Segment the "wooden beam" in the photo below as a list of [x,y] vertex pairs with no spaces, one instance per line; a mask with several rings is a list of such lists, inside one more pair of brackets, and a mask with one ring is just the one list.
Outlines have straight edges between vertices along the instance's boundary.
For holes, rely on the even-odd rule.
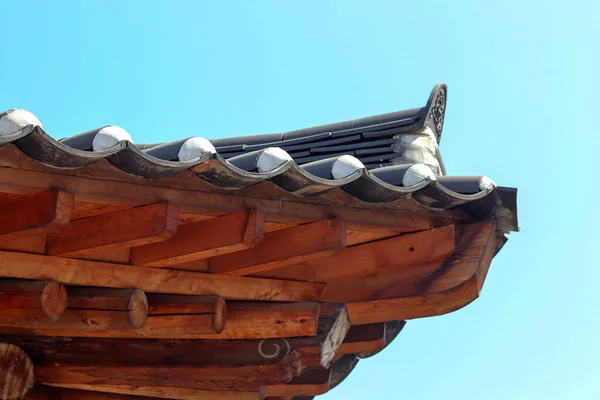
[[263,365],[235,366],[203,366],[197,367],[183,366],[102,366],[60,365],[45,366],[41,365],[36,368],[36,379],[42,384],[64,386],[85,385],[88,389],[96,390],[95,384],[133,387],[167,387],[200,390],[236,390],[258,391],[262,385],[271,384],[281,384],[289,381],[300,373],[298,365],[297,355],[289,354],[281,362]]
[[154,400],[159,399],[156,397],[145,397],[97,392],[93,391],[58,388],[39,384],[36,384],[31,391],[28,392],[21,400],[105,400]]
[[[47,335],[54,335],[93,336],[95,331],[105,332],[136,329],[144,324],[147,314],[147,302],[144,294],[141,290],[123,289],[112,289],[100,288],[94,289],[94,297],[88,297],[84,300],[78,300],[89,288],[68,290],[70,299],[63,298],[69,305],[58,318],[49,319],[44,313],[20,309],[3,309],[0,315],[0,326],[18,329],[25,333],[35,333],[43,332]],[[70,308],[71,303],[83,308]],[[57,295],[62,296],[59,290]]]
[[53,189],[2,200],[0,202],[0,222],[0,241],[6,241],[18,239],[29,236],[46,234],[48,232],[59,228],[68,224],[71,218],[71,212],[73,204],[73,195],[65,191]]
[[73,221],[68,225],[47,235],[46,250],[47,255],[77,258],[99,253],[164,241],[175,234],[177,230],[179,215],[179,208],[171,203],[159,203],[150,205],[94,216]]
[[332,219],[294,227],[266,234],[264,243],[256,248],[211,258],[209,262],[209,269],[212,273],[234,275],[248,275],[328,256],[342,250],[345,246],[345,239],[346,229],[344,221],[340,219]]
[[179,229],[178,233],[170,239],[160,243],[133,248],[131,252],[130,260],[131,264],[156,267],[165,267],[252,248],[263,241],[265,225],[263,214],[257,210],[251,210],[246,212],[237,213],[183,225]]
[[[65,288],[61,283],[54,281],[34,281],[22,280],[0,279],[0,310],[11,309],[23,311],[24,318],[27,310],[33,311],[36,315],[43,315],[48,321],[56,321],[64,312],[67,305],[67,294]],[[2,316],[0,316],[0,325],[2,325]],[[18,320],[14,322],[19,326]]]
[[0,277],[31,279],[53,279],[70,285],[97,286],[116,288],[135,288],[148,292],[199,295],[217,295],[228,299],[284,301],[313,301],[317,300],[323,288],[322,284],[256,278],[223,276],[212,274],[151,268],[63,258],[0,251]]
[[[191,339],[262,339],[313,336],[317,335],[318,303],[303,303],[229,302],[227,306],[227,321],[223,330],[219,333],[215,332],[214,314],[164,315],[149,316],[144,325],[137,329],[108,330],[116,324],[105,315],[111,311],[75,310],[67,310],[60,322],[65,325],[50,325],[38,320],[29,322],[28,329],[12,328],[8,326],[2,330],[6,333],[31,334],[49,336],[59,336],[110,338],[146,338]],[[10,322],[10,318],[15,319],[18,315],[10,314],[2,317]],[[91,324],[90,328],[84,324]]]
[[32,361],[24,351],[12,344],[0,342],[0,400],[13,400],[20,399],[33,387],[34,381],[34,367]]
[[226,390],[224,391],[202,390],[171,387],[167,386],[133,386],[119,385],[97,384],[82,384],[75,383],[71,384],[53,384],[48,386],[76,389],[82,391],[94,391],[117,394],[143,396],[144,399],[151,397],[163,399],[184,400],[260,400],[259,392],[247,392]]
[[475,224],[472,226],[466,227],[456,253],[445,263],[444,267],[426,281],[422,290],[423,294],[348,304],[349,313],[353,324],[357,325],[387,321],[418,318],[445,314],[462,308],[477,298],[480,292],[496,249],[496,233],[494,224]]
[[307,262],[306,275],[308,281],[317,282],[330,282],[353,278],[362,277],[392,269],[405,268],[449,257],[454,251],[455,247],[454,226],[440,228],[373,242],[348,248],[332,256]]
[[321,366],[325,368],[329,368],[331,362],[338,351],[351,327],[351,324],[346,307],[344,305],[340,310],[334,323],[327,334],[323,343],[321,346]]

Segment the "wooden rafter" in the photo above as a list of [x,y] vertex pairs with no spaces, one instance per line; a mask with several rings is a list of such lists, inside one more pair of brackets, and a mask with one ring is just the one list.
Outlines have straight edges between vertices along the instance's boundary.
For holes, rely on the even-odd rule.
[[151,268],[83,260],[72,259],[0,251],[0,277],[31,279],[53,279],[68,285],[101,286],[115,288],[137,288],[146,292],[198,295],[216,295],[229,299],[285,301],[317,301],[323,288],[322,284],[307,283],[257,278],[223,276],[212,274]]
[[24,237],[43,234],[67,225],[71,218],[71,212],[73,204],[73,195],[65,191],[53,189],[41,192],[37,192],[0,200],[0,241],[7,241],[19,239]]
[[344,221],[340,219],[331,219],[298,226],[266,234],[264,243],[256,248],[211,258],[208,263],[209,269],[212,273],[232,275],[247,275],[262,272],[328,256],[342,250],[345,246],[346,227]]
[[264,236],[265,224],[263,214],[257,210],[251,210],[247,212],[235,213],[224,216],[183,225],[179,229],[178,233],[169,240],[155,244],[143,246],[132,249],[130,258],[132,264],[137,265],[157,267],[165,267],[252,248],[262,242]]
[[175,234],[177,230],[179,217],[179,208],[169,203],[158,203],[150,205],[94,216],[73,221],[62,228],[47,235],[46,250],[47,254],[56,256],[77,258],[108,251],[154,243],[166,240]]

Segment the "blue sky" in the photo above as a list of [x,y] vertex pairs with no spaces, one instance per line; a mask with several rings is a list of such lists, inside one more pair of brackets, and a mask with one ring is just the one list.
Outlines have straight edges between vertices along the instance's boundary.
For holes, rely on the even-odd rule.
[[492,264],[481,298],[461,311],[440,317],[410,321],[395,342],[377,357],[361,361],[351,377],[323,399],[549,399],[600,399],[600,323],[598,283],[600,276],[596,254],[600,247],[597,174],[599,135],[598,116],[600,12],[597,3],[541,1],[467,2],[374,2],[368,6],[351,1],[289,2],[127,1],[75,2],[3,2],[0,29],[3,41],[0,53],[0,110],[23,106],[36,114],[50,133],[57,138],[109,124],[121,125],[139,142],[168,141],[195,135],[211,138],[282,131],[422,106],[435,82],[447,82],[450,98],[441,149],[450,175],[487,175],[501,185],[519,187],[520,233],[514,235]]

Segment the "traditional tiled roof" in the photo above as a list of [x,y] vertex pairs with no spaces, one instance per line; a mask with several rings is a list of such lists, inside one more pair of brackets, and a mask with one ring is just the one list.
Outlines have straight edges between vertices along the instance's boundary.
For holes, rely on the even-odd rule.
[[12,143],[28,156],[42,163],[61,168],[78,168],[105,159],[124,172],[148,179],[158,179],[172,176],[183,170],[192,169],[198,177],[216,186],[229,189],[239,189],[268,180],[286,191],[303,196],[318,196],[339,187],[362,202],[385,204],[401,198],[411,197],[423,205],[436,209],[462,208],[479,220],[496,219],[500,231],[507,232],[518,229],[516,210],[516,190],[498,186],[486,176],[446,176],[438,145],[442,133],[447,94],[447,87],[440,83],[433,90],[425,107],[282,133],[211,140],[195,137],[159,144],[134,144],[128,132],[116,126],[107,126],[56,141],[43,130],[38,119],[28,111],[16,108],[0,114],[0,147]]

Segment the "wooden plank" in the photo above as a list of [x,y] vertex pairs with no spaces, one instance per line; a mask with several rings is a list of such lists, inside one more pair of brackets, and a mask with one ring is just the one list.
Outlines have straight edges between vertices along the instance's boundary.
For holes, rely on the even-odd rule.
[[159,366],[96,366],[66,365],[36,366],[36,379],[41,383],[49,385],[86,385],[93,390],[95,384],[123,386],[167,387],[200,390],[259,390],[261,385],[285,383],[297,375],[297,370],[294,364],[298,362],[296,355],[290,354],[281,362],[273,364],[241,366],[171,366],[167,367]]
[[170,387],[166,386],[129,386],[123,385],[91,384],[75,384],[54,384],[48,385],[57,387],[84,390],[82,391],[95,391],[108,393],[141,396],[145,399],[152,397],[163,399],[186,400],[260,400],[259,392],[225,391],[202,390]]
[[75,220],[83,218],[121,211],[127,209],[128,207],[113,205],[106,204],[86,203],[88,202],[75,201],[73,207],[72,212],[72,216],[71,220]]
[[357,325],[387,321],[418,318],[445,314],[462,308],[477,298],[481,290],[496,248],[496,233],[494,224],[474,224],[465,228],[457,245],[457,251],[439,272],[430,277],[424,286],[424,294],[348,304],[349,313],[353,324]]
[[71,212],[73,204],[73,195],[65,191],[53,189],[42,192],[28,194],[0,201],[0,219],[2,223],[0,226],[0,241],[6,241],[19,239],[24,237],[44,234],[68,224],[71,218]]
[[34,367],[32,362],[25,352],[16,346],[8,343],[0,342],[0,400],[11,400],[20,399],[33,387],[34,381]]
[[0,310],[12,309],[17,310],[38,310],[49,320],[57,320],[65,311],[67,304],[67,294],[64,285],[55,281],[36,281],[20,280],[2,279],[0,282]]
[[[444,290],[444,288],[438,290],[442,284],[447,288],[456,286],[468,279],[473,274],[483,255],[485,246],[493,229],[485,224],[473,224],[455,228],[456,245],[454,253],[447,259],[384,271],[364,278],[349,279],[328,284],[322,294],[322,301],[351,303],[405,297]],[[433,285],[436,281],[434,290],[428,290],[428,286]],[[492,238],[491,246],[495,246],[495,237]]]
[[348,248],[332,256],[314,260],[308,262],[306,272],[308,281],[317,282],[332,282],[347,279],[361,277],[391,269],[396,269],[443,259],[449,257],[454,251],[455,247],[454,226],[440,228],[373,242]]
[[16,251],[25,253],[44,254],[45,252],[45,235],[41,235],[37,236],[30,236],[8,241],[0,241],[0,250]]
[[342,250],[345,246],[345,239],[346,229],[344,221],[340,219],[330,219],[265,234],[264,244],[256,248],[212,258],[209,261],[209,269],[212,273],[234,275],[248,275],[328,256]]
[[53,387],[39,384],[36,384],[31,391],[28,392],[21,400],[105,400],[156,400],[156,397],[144,397],[128,395],[106,393],[83,390],[66,389]]
[[322,284],[255,278],[239,277],[133,266],[28,254],[0,251],[0,277],[31,279],[53,279],[70,285],[97,286],[116,288],[135,288],[148,292],[197,295],[217,295],[227,299],[285,301],[313,301],[317,300],[323,288]]
[[47,254],[56,256],[77,258],[99,253],[137,246],[146,245],[166,240],[177,232],[179,213],[178,207],[169,203],[159,203],[81,219],[72,222],[68,225],[47,235],[46,250]]
[[246,212],[237,213],[188,224],[181,226],[177,234],[164,242],[138,247],[132,249],[130,258],[131,264],[155,267],[163,267],[190,262],[218,255],[236,252],[257,246],[264,238],[264,216],[259,210],[251,210]]
[[378,323],[374,324],[371,324],[352,326],[346,336],[344,341],[340,347],[338,354],[352,354],[374,352],[384,348],[386,343],[385,337],[386,327],[385,323]]
[[[208,215],[221,215],[225,212],[233,212],[256,208],[264,212],[266,221],[295,224],[324,219],[333,216],[343,218],[351,229],[370,231],[383,230],[393,230],[399,233],[431,229],[435,227],[469,222],[474,220],[462,211],[454,210],[436,211],[422,207],[414,202],[394,202],[394,210],[379,210],[382,205],[369,205],[362,203],[360,207],[341,204],[317,204],[312,202],[324,200],[307,197],[281,200],[283,192],[279,191],[278,198],[259,198],[260,193],[210,193],[206,191],[159,186],[167,184],[161,180],[155,181],[141,180],[135,182],[125,182],[118,179],[102,180],[109,175],[84,177],[94,166],[87,167],[77,171],[77,176],[69,176],[73,172],[47,167],[35,162],[7,146],[0,150],[4,165],[26,166],[26,170],[0,166],[0,190],[12,193],[28,193],[35,190],[44,190],[55,187],[59,187],[75,192],[81,201],[130,207],[163,201],[169,201],[179,205],[183,211]],[[125,180],[131,178],[126,174],[120,173],[119,177]],[[169,180],[169,184],[183,181],[178,178]]]
[[[5,333],[34,335],[109,338],[146,338],[191,339],[263,339],[313,336],[317,335],[318,313],[318,303],[292,303],[228,302],[227,321],[221,332],[216,332],[218,323],[214,314],[162,315],[149,316],[143,326],[137,329],[108,330],[103,328],[108,325],[106,313],[110,311],[66,310],[63,323],[73,325],[75,329],[68,328],[60,329],[60,325],[49,325],[37,320],[30,320],[28,329],[6,327],[1,330]],[[14,319],[21,316],[13,314],[0,315],[7,325]],[[80,326],[76,324],[87,323],[91,320],[96,322],[93,327]],[[70,317],[75,314],[78,318]]]

